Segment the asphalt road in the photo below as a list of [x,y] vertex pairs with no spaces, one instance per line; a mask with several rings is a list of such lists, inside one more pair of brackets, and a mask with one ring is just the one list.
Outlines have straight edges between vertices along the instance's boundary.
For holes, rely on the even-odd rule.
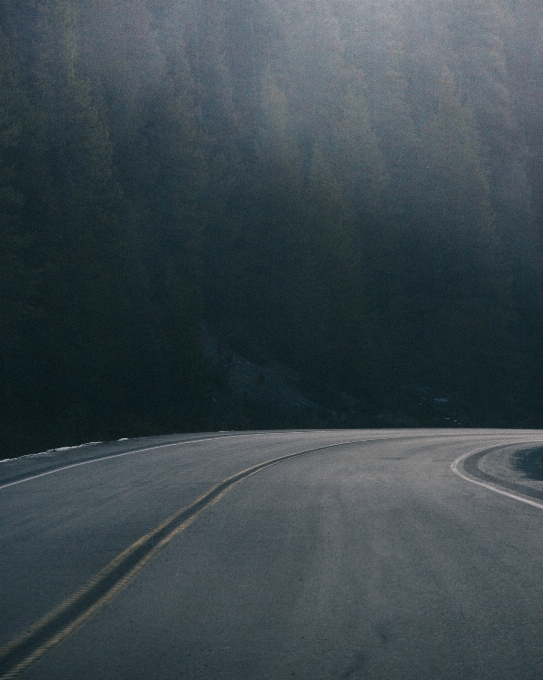
[[[543,676],[543,505],[534,489],[525,498],[512,487],[503,495],[498,484],[477,480],[460,461],[457,469],[478,484],[456,475],[450,465],[462,455],[497,446],[543,442],[542,431],[353,430],[179,436],[106,444],[0,463],[1,557],[0,678],[107,680],[239,680],[243,679],[370,680],[474,679],[541,680]],[[276,457],[284,460],[217,487],[224,479]]]

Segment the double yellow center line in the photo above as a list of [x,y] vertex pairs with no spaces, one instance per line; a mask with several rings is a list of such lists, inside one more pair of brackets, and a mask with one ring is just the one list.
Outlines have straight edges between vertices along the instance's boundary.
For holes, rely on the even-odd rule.
[[295,457],[331,448],[371,441],[366,439],[338,443],[293,453],[263,462],[237,473],[214,486],[192,503],[176,512],[150,532],[143,536],[121,553],[87,583],[25,631],[0,649],[0,680],[12,680],[38,660],[42,655],[68,637],[118,594],[156,554],[176,536],[182,532],[207,509],[216,503],[237,483],[271,466]]

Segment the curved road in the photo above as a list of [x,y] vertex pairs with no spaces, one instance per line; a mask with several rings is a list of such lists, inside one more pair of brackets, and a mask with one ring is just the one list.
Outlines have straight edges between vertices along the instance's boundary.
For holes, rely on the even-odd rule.
[[[312,680],[543,679],[543,486],[501,483],[487,474],[494,455],[499,470],[501,452],[543,443],[542,431],[442,430],[340,430],[184,435],[101,444],[0,463],[1,557],[0,678],[107,680],[283,680],[289,678]],[[467,455],[492,450],[486,457]]]

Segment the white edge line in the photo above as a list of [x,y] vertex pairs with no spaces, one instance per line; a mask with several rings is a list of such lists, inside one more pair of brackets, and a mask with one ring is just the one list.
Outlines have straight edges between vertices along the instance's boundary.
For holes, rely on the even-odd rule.
[[[182,441],[131,450],[126,452],[113,454],[96,458],[89,460],[60,467],[15,481],[0,485],[0,491],[6,488],[66,470],[84,465],[100,462],[114,458],[121,457],[138,453],[144,453],[149,451],[163,448],[219,439],[253,436],[261,436],[268,435],[270,432],[252,432],[250,433],[224,434],[217,436],[186,440]],[[72,449],[80,448],[88,444],[84,444],[76,447],[65,447]],[[43,453],[53,453],[59,449],[54,449]],[[375,440],[361,440],[361,443]],[[92,442],[92,444],[99,444],[104,442]],[[32,455],[44,455],[42,454],[29,454]],[[12,461],[18,459],[8,459]],[[381,440],[378,437],[376,441]]]
[[[174,446],[180,446],[205,441],[209,441],[217,439],[242,437],[249,436],[263,436],[269,434],[268,432],[251,432],[253,433],[223,434],[217,436],[200,438],[136,449],[120,453],[100,457],[85,461],[64,466],[35,475],[1,485],[0,490],[45,476],[57,473],[61,471],[110,459]],[[521,501],[543,510],[543,504],[538,503],[505,491],[486,483],[474,480],[464,475],[458,470],[457,466],[462,460],[471,455],[486,450],[483,448],[464,454],[451,463],[451,469],[459,476],[467,481],[474,483],[504,495]],[[381,436],[375,439],[365,440],[361,440],[361,443],[369,441],[381,441]],[[81,448],[88,444],[84,444],[74,447],[66,447],[72,449]],[[400,434],[398,437],[384,437],[383,440],[401,438]],[[92,442],[89,444],[99,444],[104,442]],[[30,454],[33,455],[42,455],[40,454]],[[57,450],[51,450],[52,453]]]
[[[0,491],[6,488],[42,477],[80,466],[99,462],[115,458],[173,446],[178,446],[205,441],[211,441],[217,439],[267,435],[271,432],[249,432],[236,434],[226,433],[217,436],[186,440],[143,448],[134,449],[129,451],[103,456],[89,460],[60,467],[15,481],[0,485]],[[64,447],[61,449],[54,449],[38,454],[30,454],[24,457],[43,455],[52,453],[63,450],[81,448],[93,444],[100,444],[106,442],[90,442],[90,443],[72,447]],[[312,432],[327,432],[327,430],[315,430]],[[272,433],[277,433],[281,431],[272,431]],[[300,434],[306,431],[300,430]],[[363,442],[372,440],[360,440]],[[19,460],[16,458],[8,460]]]
[[[84,465],[88,465],[113,458],[120,458],[123,456],[129,456],[135,453],[144,453],[158,449],[164,449],[170,446],[182,446],[185,444],[194,444],[198,442],[204,442],[211,441],[215,439],[229,439],[237,437],[253,437],[264,436],[270,434],[269,432],[241,432],[238,434],[224,434],[217,437],[203,437],[199,439],[186,439],[180,442],[173,442],[170,444],[161,444],[131,451],[126,451],[123,453],[113,453],[108,456],[102,456],[78,463],[74,463],[43,472],[38,475],[34,475],[5,484],[0,484],[0,491],[16,484],[21,484],[43,477]],[[39,456],[48,453],[54,453],[62,449],[52,449],[41,453],[29,454],[32,456]],[[71,446],[64,449],[79,449],[88,444],[81,444],[78,446]],[[101,444],[105,442],[89,442],[89,444]],[[313,430],[317,432],[325,432],[328,430]],[[368,440],[364,439],[360,442],[373,441],[373,439]],[[9,458],[6,460],[17,460],[17,458]],[[396,437],[385,438],[388,439],[396,439]],[[375,441],[378,441],[382,438],[378,437]]]
[[[474,479],[464,474],[458,469],[458,465],[465,459],[470,456],[485,451],[487,448],[482,448],[462,455],[452,462],[450,466],[453,472],[466,481],[473,483],[500,494],[540,509],[543,510],[543,503],[539,503],[517,494],[510,492],[488,483]],[[532,442],[523,442],[527,444]]]
[[186,440],[166,444],[158,445],[151,447],[141,448],[128,451],[100,457],[85,461],[56,468],[52,470],[1,485],[0,490],[45,476],[60,472],[69,469],[110,459],[130,455],[137,453],[144,453],[149,451],[174,446],[180,446],[182,445],[225,438],[231,438],[247,436],[257,436],[262,433],[243,433],[239,434],[233,434]]

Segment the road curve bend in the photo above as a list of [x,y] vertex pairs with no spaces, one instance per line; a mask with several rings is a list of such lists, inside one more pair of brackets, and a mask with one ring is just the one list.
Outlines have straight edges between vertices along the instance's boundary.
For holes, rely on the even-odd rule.
[[510,465],[516,451],[543,444],[543,431],[497,430],[317,430],[186,435],[98,444],[0,463],[1,557],[0,680],[61,678],[131,680],[335,679],[541,679],[543,675],[543,544],[541,540],[543,483],[526,480]]

